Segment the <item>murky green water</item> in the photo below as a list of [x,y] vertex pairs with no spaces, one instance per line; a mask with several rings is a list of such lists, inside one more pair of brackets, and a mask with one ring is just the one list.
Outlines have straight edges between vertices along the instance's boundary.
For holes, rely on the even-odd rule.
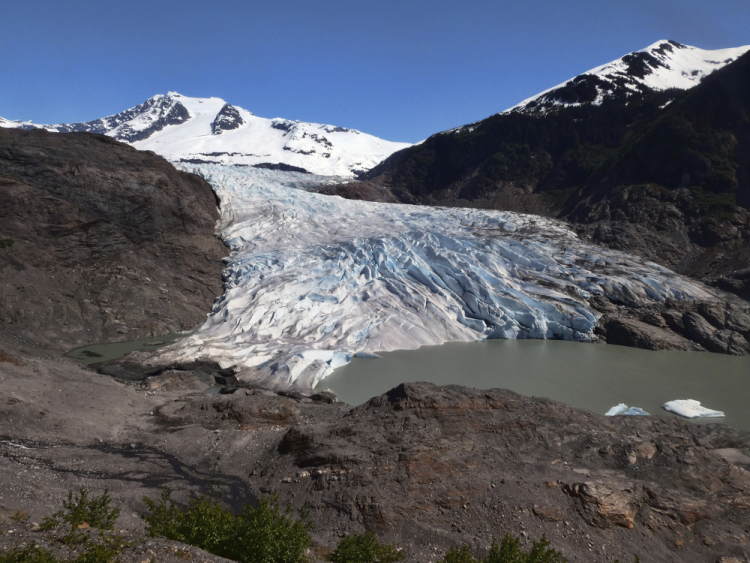
[[75,359],[84,365],[88,365],[101,362],[117,359],[133,351],[151,351],[173,343],[185,337],[186,333],[171,333],[166,335],[152,338],[118,343],[110,343],[94,344],[90,345],[70,351],[66,355]]
[[611,345],[535,340],[489,340],[475,343],[452,343],[413,350],[383,353],[380,359],[356,358],[320,383],[318,389],[330,388],[345,402],[356,405],[384,392],[402,382],[427,381],[440,385],[452,383],[483,389],[496,387],[509,389],[528,396],[548,397],[573,406],[604,414],[609,408],[619,403],[639,407],[652,414],[673,416],[662,409],[664,402],[676,399],[696,399],[708,408],[724,411],[726,418],[702,419],[698,423],[720,422],[750,431],[750,358],[698,352],[650,351]]

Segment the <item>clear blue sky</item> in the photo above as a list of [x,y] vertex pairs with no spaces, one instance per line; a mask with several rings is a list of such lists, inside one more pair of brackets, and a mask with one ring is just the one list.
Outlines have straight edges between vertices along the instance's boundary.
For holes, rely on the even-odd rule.
[[590,0],[470,0],[456,1],[434,0],[263,0],[129,0],[25,0],[4,2],[0,24],[0,117],[46,123],[85,121],[116,113],[169,90],[193,97],[217,96],[264,117],[282,117],[352,127],[391,140],[415,142],[436,132],[487,117],[568,78],[664,38],[708,49],[750,45],[750,1],[746,0]]

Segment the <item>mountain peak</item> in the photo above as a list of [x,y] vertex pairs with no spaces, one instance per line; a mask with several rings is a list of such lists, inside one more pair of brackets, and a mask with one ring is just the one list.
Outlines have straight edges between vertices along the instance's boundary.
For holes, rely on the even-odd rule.
[[732,62],[749,50],[750,46],[713,50],[705,50],[682,44],[673,40],[660,40],[643,49],[629,53],[619,59],[592,69],[523,101],[502,113],[515,112],[541,114],[571,105],[598,104],[607,98],[629,95],[649,90],[688,89],[698,84],[708,74]]
[[310,172],[321,175],[352,176],[371,168],[396,151],[408,147],[407,143],[390,142],[348,128],[276,118],[270,119],[261,118],[238,106],[234,106],[220,98],[193,98],[171,91],[166,94],[157,94],[139,105],[117,114],[89,122],[51,125],[35,125],[30,122],[10,121],[0,118],[0,127],[29,129],[42,128],[55,132],[89,132],[103,134],[131,144],[139,149],[150,150],[174,161],[201,164],[224,164]]

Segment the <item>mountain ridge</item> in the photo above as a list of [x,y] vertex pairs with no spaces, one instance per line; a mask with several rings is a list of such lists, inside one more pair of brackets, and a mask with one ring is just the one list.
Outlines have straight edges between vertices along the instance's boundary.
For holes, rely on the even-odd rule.
[[408,147],[411,144],[387,141],[356,130],[338,126],[296,121],[280,118],[271,119],[259,117],[241,107],[232,105],[220,98],[195,98],[184,96],[175,91],[165,95],[159,94],[134,107],[114,115],[90,121],[70,124],[38,125],[28,121],[10,121],[0,117],[0,127],[22,129],[43,129],[53,132],[84,132],[104,134],[129,144],[140,150],[150,150],[173,161],[200,164],[226,164],[242,166],[291,166],[297,171],[323,175],[353,177],[371,168],[395,151]]
[[646,48],[626,54],[621,58],[589,70],[556,86],[539,93],[500,113],[519,112],[540,113],[558,107],[600,102],[607,97],[615,97],[623,93],[643,91],[647,89],[661,91],[675,88],[686,90],[696,85],[712,72],[732,62],[750,50],[750,45],[740,47],[714,50],[705,50],[679,43],[673,40],[659,40]]

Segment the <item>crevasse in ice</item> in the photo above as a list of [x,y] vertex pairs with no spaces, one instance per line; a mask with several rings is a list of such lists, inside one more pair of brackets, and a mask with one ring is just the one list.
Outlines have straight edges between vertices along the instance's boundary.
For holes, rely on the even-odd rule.
[[210,358],[226,366],[238,366],[241,377],[281,387],[310,388],[357,353],[371,353],[455,341],[469,341],[490,338],[537,338],[592,341],[599,316],[587,302],[597,294],[629,306],[671,299],[705,299],[711,290],[657,265],[629,255],[583,243],[560,221],[530,215],[463,208],[440,208],[355,201],[314,193],[316,185],[337,180],[295,173],[208,165],[188,168],[204,176],[215,189],[221,204],[220,234],[231,251],[224,274],[225,291],[202,326],[189,337],[163,353],[175,360]]

